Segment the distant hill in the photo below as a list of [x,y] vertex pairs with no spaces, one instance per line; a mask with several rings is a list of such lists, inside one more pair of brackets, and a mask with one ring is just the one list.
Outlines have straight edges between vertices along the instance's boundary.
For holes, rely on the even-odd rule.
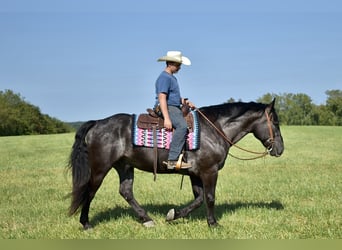
[[4,91],[0,91],[0,136],[24,135],[41,134],[47,134],[66,133],[74,131],[74,127],[70,125],[57,119],[41,113],[39,108],[27,102],[19,95],[10,90],[6,90]]
[[67,124],[72,127],[76,132],[84,122],[82,121],[78,121],[76,122],[68,122]]

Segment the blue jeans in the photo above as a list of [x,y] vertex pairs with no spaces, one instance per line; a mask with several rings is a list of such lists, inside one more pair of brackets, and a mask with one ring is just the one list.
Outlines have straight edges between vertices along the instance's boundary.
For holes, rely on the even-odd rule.
[[173,161],[178,160],[178,158],[181,153],[185,143],[187,131],[187,124],[184,117],[183,116],[182,110],[178,107],[172,106],[168,106],[169,115],[174,129],[174,134],[173,132],[172,140],[170,145],[170,149],[168,159]]

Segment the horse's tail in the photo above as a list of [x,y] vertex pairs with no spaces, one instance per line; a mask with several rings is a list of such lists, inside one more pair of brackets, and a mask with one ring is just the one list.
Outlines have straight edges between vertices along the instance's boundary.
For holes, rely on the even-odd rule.
[[88,197],[89,191],[88,183],[90,179],[91,174],[91,170],[88,161],[88,156],[87,145],[85,139],[87,132],[93,127],[96,122],[94,121],[88,121],[81,126],[78,130],[75,136],[75,141],[73,145],[72,150],[70,157],[69,163],[69,167],[72,173],[72,192],[71,194],[72,198],[71,205],[69,209],[69,214],[71,215],[77,212],[80,206],[82,206]]

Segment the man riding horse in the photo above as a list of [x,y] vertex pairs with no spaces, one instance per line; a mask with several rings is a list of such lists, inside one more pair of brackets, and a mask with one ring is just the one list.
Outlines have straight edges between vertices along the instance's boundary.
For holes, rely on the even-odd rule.
[[191,164],[184,162],[181,155],[185,142],[187,130],[187,124],[183,116],[183,113],[181,109],[181,105],[186,105],[191,108],[195,108],[193,104],[185,98],[181,97],[179,85],[177,79],[174,75],[181,69],[181,65],[191,65],[191,61],[187,57],[183,56],[181,52],[177,51],[168,51],[166,56],[159,58],[158,61],[166,61],[166,67],[156,80],[155,87],[156,97],[155,110],[163,116],[164,120],[164,127],[168,130],[174,129],[172,140],[170,147],[167,164],[168,169],[182,168],[183,169],[190,168]]

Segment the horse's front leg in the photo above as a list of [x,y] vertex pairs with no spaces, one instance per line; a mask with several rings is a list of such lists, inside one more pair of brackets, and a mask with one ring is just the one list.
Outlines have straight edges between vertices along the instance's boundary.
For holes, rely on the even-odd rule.
[[128,165],[123,166],[125,167],[120,167],[116,168],[117,171],[119,175],[120,181],[119,193],[129,204],[131,206],[138,216],[138,217],[142,222],[145,227],[152,227],[155,225],[153,221],[148,215],[146,212],[135,199],[133,193],[134,169],[134,168]]
[[206,201],[207,213],[207,222],[209,226],[217,226],[218,224],[215,217],[214,213],[215,199],[215,193],[217,181],[218,173],[217,171],[216,171],[204,174],[202,179],[204,186],[204,196]]
[[168,213],[166,219],[167,221],[171,221],[176,220],[176,219],[185,217],[189,214],[194,210],[201,206],[203,202],[203,186],[202,182],[200,178],[196,176],[190,176],[191,183],[193,192],[195,199],[193,202],[186,207],[178,211],[174,209],[171,209]]

